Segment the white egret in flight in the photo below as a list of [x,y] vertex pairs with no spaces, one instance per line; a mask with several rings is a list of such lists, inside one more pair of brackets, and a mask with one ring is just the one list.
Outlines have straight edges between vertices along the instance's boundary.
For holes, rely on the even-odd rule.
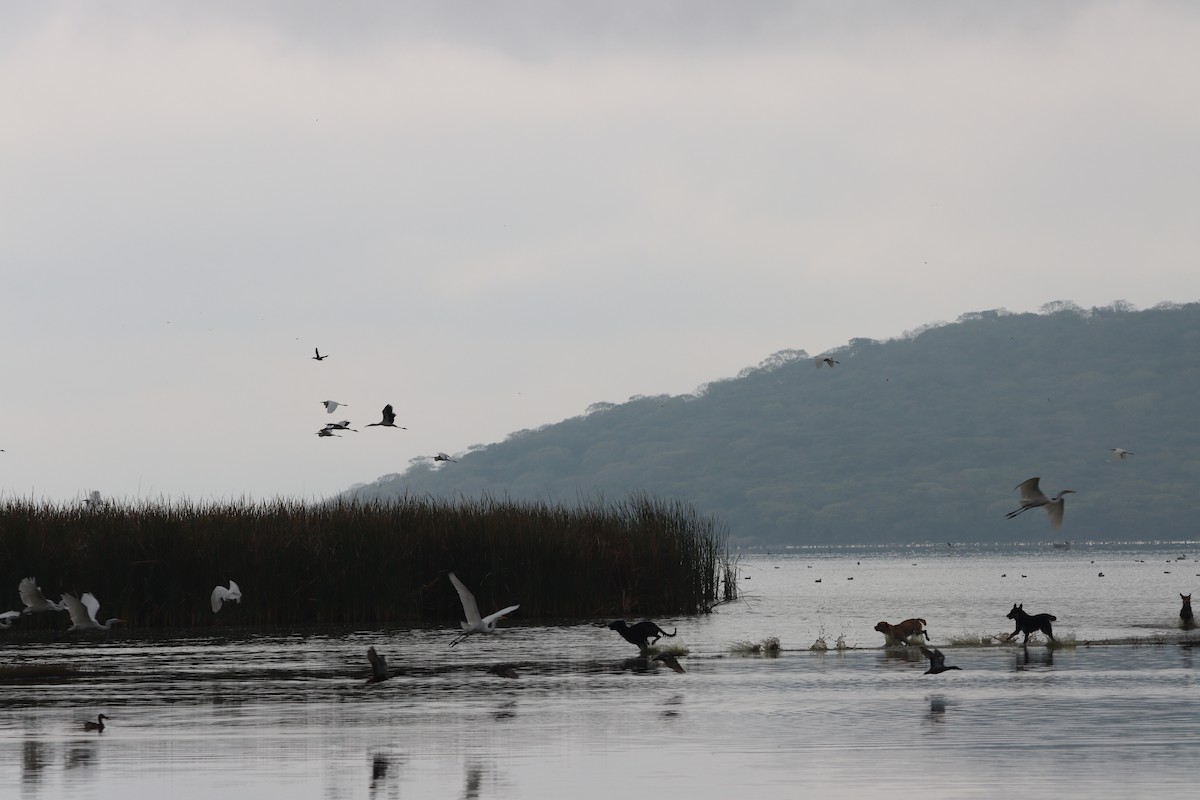
[[18,587],[19,594],[26,607],[21,613],[30,614],[37,612],[66,610],[61,602],[57,603],[47,600],[33,577],[28,577],[21,580]]
[[316,432],[316,435],[320,437],[327,437],[342,438],[335,434],[331,428],[326,427]]
[[225,601],[236,602],[240,602],[242,595],[238,586],[233,580],[229,580],[229,589],[219,585],[214,588],[211,594],[211,606],[214,613],[218,613]]
[[90,492],[89,497],[84,499],[84,503],[93,509],[99,508],[103,503],[100,492],[97,489]]
[[327,412],[331,414],[340,406],[345,407],[349,405],[330,400],[322,401],[322,402]]
[[1118,459],[1125,460],[1128,455],[1134,455],[1134,453],[1120,448],[1110,448],[1112,455],[1110,460],[1120,458]]
[[10,628],[15,620],[20,618],[22,612],[14,611],[8,611],[0,613],[0,629],[6,629]]
[[357,430],[348,427],[352,423],[348,420],[343,420],[336,423],[327,423],[324,429],[331,431],[344,431],[348,430],[353,432],[357,432]]
[[114,623],[124,623],[125,620],[118,618],[110,618],[103,623],[99,623],[96,616],[100,606],[99,601],[89,592],[83,594],[81,598],[77,599],[73,595],[65,593],[62,596],[62,603],[70,614],[72,625],[67,631],[84,630],[109,630]]
[[319,348],[314,348],[315,356],[314,354],[313,360],[321,361],[328,357],[328,355],[322,356],[319,352]]
[[382,421],[377,423],[369,423],[366,427],[375,426],[381,426],[397,428],[407,430],[402,426],[395,425],[395,415],[392,404],[387,404],[382,411]]
[[472,634],[483,633],[495,633],[498,620],[515,611],[519,608],[519,604],[507,607],[486,617],[481,617],[474,595],[466,587],[456,576],[453,572],[449,572],[449,577],[459,595],[467,621],[460,622],[463,632],[451,642],[451,646],[458,644]]
[[818,369],[824,366],[828,366],[832,368],[841,362],[835,360],[830,357],[819,357],[815,359],[815,364]]
[[1055,529],[1061,527],[1063,519],[1065,493],[1076,493],[1070,489],[1063,490],[1052,498],[1047,497],[1039,488],[1039,477],[1033,477],[1016,486],[1013,491],[1020,491],[1022,496],[1021,507],[1005,515],[1010,519],[1031,508],[1045,507],[1050,523]]
[[440,452],[432,458],[436,462],[448,462],[459,463],[454,459],[447,454],[443,452]]

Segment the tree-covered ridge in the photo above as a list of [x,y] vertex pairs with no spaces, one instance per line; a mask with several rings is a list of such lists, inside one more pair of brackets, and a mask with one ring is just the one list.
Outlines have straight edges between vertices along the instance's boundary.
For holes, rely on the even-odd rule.
[[[775,544],[930,541],[1020,541],[1060,539],[1176,539],[1196,536],[1200,504],[1200,304],[1167,304],[1139,312],[1124,303],[1088,310],[1060,301],[1043,307],[1041,314],[990,311],[965,314],[952,324],[932,325],[885,342],[858,338],[829,354],[841,365],[819,369],[804,350],[781,351],[735,378],[708,383],[693,395],[637,397],[620,404],[595,404],[582,416],[512,435],[504,442],[474,449],[454,465],[415,460],[406,471],[353,490],[359,498],[415,494],[551,499],[566,502],[641,492],[687,501],[728,523],[733,542]],[[1065,526],[1054,532],[1038,510],[1007,521],[1003,514],[1019,505],[1013,486],[1036,474],[1049,495],[1068,487]],[[1114,446],[1136,453],[1121,463],[1108,459]]]

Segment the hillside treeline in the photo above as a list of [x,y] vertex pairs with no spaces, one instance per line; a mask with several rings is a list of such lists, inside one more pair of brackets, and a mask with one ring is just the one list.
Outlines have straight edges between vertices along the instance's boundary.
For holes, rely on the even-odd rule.
[[[1057,301],[1036,314],[998,310],[965,314],[952,324],[935,324],[886,342],[859,338],[827,354],[841,364],[817,369],[812,353],[785,349],[732,379],[714,381],[692,395],[643,397],[592,406],[582,415],[469,451],[456,463],[413,462],[406,471],[352,490],[357,498],[401,496],[541,498],[558,502],[639,492],[686,501],[728,523],[732,542],[763,545],[927,541],[1157,540],[1196,537],[1200,503],[1200,304],[1167,304],[1138,312],[1123,302],[1088,310]],[[1003,515],[1019,505],[1013,487],[1035,475],[1050,494],[1069,487],[1064,528],[1052,531],[1040,510],[1009,521]],[[1123,462],[1110,460],[1114,446],[1135,453]]]

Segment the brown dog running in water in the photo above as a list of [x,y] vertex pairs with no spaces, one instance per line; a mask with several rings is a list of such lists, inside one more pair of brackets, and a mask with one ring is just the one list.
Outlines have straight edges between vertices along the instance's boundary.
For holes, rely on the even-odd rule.
[[926,620],[919,618],[911,618],[894,625],[884,621],[879,622],[874,629],[884,634],[887,638],[888,643],[896,642],[907,644],[909,637],[916,635],[923,635],[926,641],[930,640],[925,630]]

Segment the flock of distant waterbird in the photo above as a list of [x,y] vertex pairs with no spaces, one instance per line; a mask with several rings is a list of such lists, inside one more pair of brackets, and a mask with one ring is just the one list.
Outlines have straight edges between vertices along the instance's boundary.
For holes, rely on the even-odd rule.
[[[327,423],[314,434],[322,438],[341,438],[340,433],[344,431],[359,432],[349,426],[353,423],[349,419],[334,423]],[[381,422],[368,423],[365,427],[388,427],[403,430],[408,428],[395,424],[396,416],[392,404],[386,404],[382,410]],[[347,403],[331,400],[320,401],[327,413],[332,414],[339,407],[350,407]],[[432,459],[437,462],[458,462],[446,454],[440,452]],[[311,360],[323,361],[330,356],[320,354],[319,348],[314,348],[314,355]]]

